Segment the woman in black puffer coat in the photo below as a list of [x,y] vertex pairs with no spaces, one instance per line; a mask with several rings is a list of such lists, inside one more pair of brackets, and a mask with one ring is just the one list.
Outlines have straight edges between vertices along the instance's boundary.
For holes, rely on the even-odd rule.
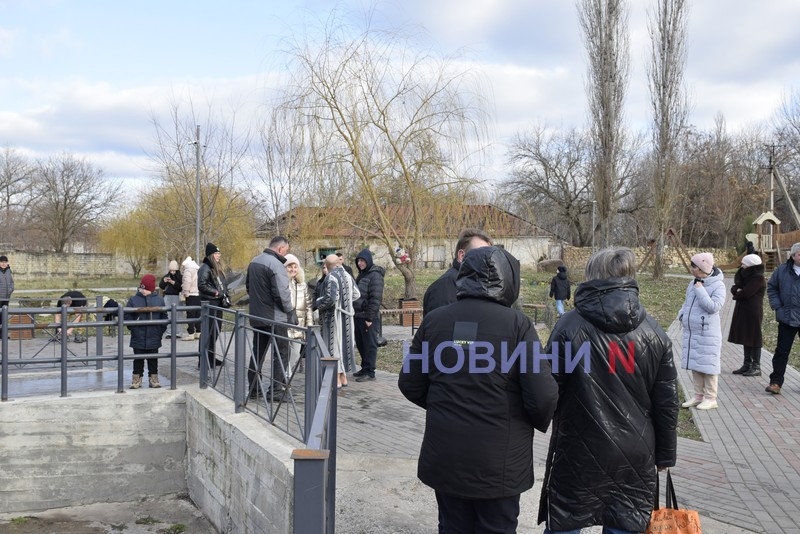
[[[678,400],[671,342],[663,330],[641,305],[635,275],[635,256],[628,248],[601,250],[590,259],[586,267],[586,281],[577,288],[574,299],[575,309],[566,313],[555,326],[543,354],[558,354],[552,370],[559,385],[558,407],[555,414],[539,511],[539,522],[547,522],[545,531],[568,531],[598,525],[634,532],[644,532],[650,519],[656,489],[656,468],[674,467],[676,459]],[[571,354],[566,353],[567,342],[571,342]]]

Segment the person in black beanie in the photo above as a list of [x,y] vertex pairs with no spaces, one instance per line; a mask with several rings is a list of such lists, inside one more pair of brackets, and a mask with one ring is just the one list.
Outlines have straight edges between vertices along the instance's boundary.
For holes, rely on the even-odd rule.
[[217,246],[209,242],[205,248],[205,256],[198,272],[198,285],[201,301],[207,301],[210,305],[216,307],[209,310],[209,324],[208,339],[200,339],[199,350],[202,358],[204,350],[210,367],[223,364],[224,360],[215,357],[216,342],[220,326],[222,312],[218,309],[221,305],[223,297],[228,291],[222,271],[221,260],[221,251]]

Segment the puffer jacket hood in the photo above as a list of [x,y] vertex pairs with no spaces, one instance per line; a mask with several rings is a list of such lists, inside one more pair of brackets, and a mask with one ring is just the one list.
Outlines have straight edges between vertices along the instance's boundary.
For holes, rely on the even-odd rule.
[[356,266],[358,263],[358,259],[364,259],[366,263],[366,267],[363,270],[359,268],[359,271],[367,272],[372,268],[374,264],[373,257],[371,252],[368,248],[364,248],[356,257]]
[[181,267],[181,272],[188,268],[191,269],[198,270],[199,266],[196,261],[195,261],[190,257],[188,257],[182,262]]
[[640,305],[638,284],[634,279],[613,278],[612,279],[594,280],[580,284],[575,293],[575,306],[579,314],[597,328],[605,332],[617,334],[629,332],[637,328],[646,317],[646,310]]
[[456,298],[460,300],[464,298],[481,298],[495,301],[509,307],[518,299],[520,284],[520,264],[518,260],[504,249],[492,246],[470,250],[465,256],[460,268],[456,283]]

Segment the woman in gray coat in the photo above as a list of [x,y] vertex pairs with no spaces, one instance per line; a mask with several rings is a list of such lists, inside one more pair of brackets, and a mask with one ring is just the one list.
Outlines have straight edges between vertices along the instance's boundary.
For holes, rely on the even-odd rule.
[[685,301],[679,312],[678,318],[683,329],[682,348],[682,368],[692,370],[694,390],[694,396],[683,403],[682,407],[687,408],[695,406],[699,409],[705,410],[717,408],[717,387],[720,370],[720,356],[722,339],[720,317],[719,313],[725,302],[726,290],[723,280],[723,273],[715,266],[712,253],[700,253],[691,257],[691,270],[695,278],[687,288]]

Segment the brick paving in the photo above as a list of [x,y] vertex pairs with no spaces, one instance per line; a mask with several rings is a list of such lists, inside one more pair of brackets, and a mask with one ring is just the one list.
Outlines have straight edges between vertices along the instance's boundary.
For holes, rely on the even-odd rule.
[[[705,532],[712,534],[755,532],[771,534],[784,533],[800,533],[800,412],[800,372],[790,367],[787,372],[782,394],[774,396],[764,392],[771,369],[771,353],[764,349],[762,360],[762,376],[749,378],[730,374],[742,364],[742,347],[724,342],[722,350],[722,373],[719,380],[719,409],[707,411],[691,410],[703,441],[678,438],[678,464],[672,470],[680,505],[700,512]],[[339,397],[339,450],[347,454],[403,459],[417,459],[424,429],[424,412],[404,399],[397,388],[397,375],[378,372],[376,381],[355,384],[341,390]],[[538,434],[534,441],[535,472],[537,481],[541,482],[548,439]],[[675,346],[676,365],[680,365],[681,330],[679,324],[673,323],[668,332]],[[685,395],[692,395],[691,371],[679,369],[679,381]],[[729,298],[722,312],[723,339],[727,339],[728,327],[734,304]],[[410,338],[410,328],[384,327],[386,337]],[[767,320],[771,311],[765,310]]]

